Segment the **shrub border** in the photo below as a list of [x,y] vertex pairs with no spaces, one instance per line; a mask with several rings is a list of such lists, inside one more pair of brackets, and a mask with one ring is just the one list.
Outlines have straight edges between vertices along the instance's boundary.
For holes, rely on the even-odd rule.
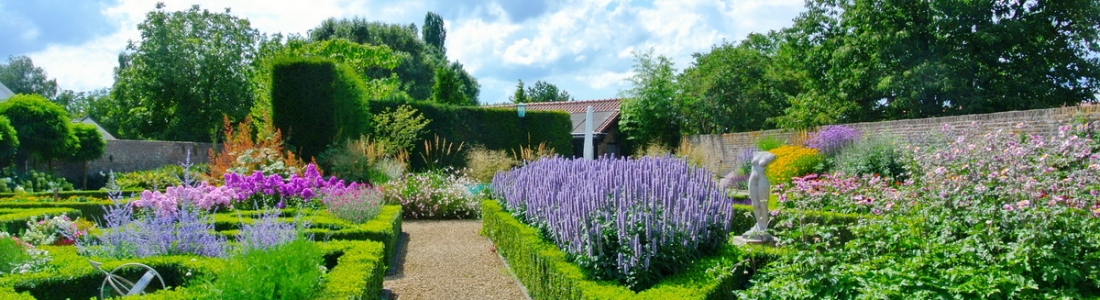
[[[724,245],[718,254],[698,260],[684,272],[665,279],[649,289],[638,293],[611,281],[596,281],[585,278],[582,269],[566,260],[566,254],[555,245],[539,237],[536,229],[520,222],[514,218],[495,200],[484,200],[482,204],[482,233],[493,242],[499,254],[506,259],[512,271],[533,299],[725,299],[734,298],[733,292],[745,288],[753,273],[773,258],[784,253],[782,249],[763,246],[742,246]],[[731,270],[728,273],[707,270]]]
[[30,218],[43,216],[52,217],[64,214],[74,219],[81,216],[81,211],[73,208],[56,207],[23,209],[17,208],[4,208],[0,207],[0,227],[6,232],[14,234],[18,234],[27,229],[26,223]]

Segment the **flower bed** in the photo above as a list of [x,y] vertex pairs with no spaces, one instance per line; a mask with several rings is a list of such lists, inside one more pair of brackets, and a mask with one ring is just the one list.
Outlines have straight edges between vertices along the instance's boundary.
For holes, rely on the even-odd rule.
[[635,290],[644,290],[664,277],[677,273],[696,258],[714,253],[727,240],[731,222],[733,200],[718,189],[711,173],[688,165],[680,159],[665,157],[634,160],[569,160],[557,158],[539,160],[519,169],[497,175],[493,182],[493,191],[506,207],[522,220],[536,228],[568,254],[570,260],[580,265],[591,278],[619,281]]
[[[326,278],[312,299],[370,299],[381,295],[385,266],[383,259],[383,244],[372,241],[334,241],[330,242],[318,242],[329,270]],[[25,275],[0,277],[0,299],[84,299],[96,297],[104,275],[91,268],[84,256],[77,255],[75,247],[44,247],[54,256],[49,270]],[[190,256],[159,256],[140,259],[101,260],[103,269],[110,270],[126,262],[139,262],[153,267],[164,277],[166,284],[177,288],[172,291],[163,291],[147,295],[142,299],[192,299],[210,297],[209,287],[204,284],[204,276],[217,273],[225,268],[227,260],[219,258],[206,258]]]

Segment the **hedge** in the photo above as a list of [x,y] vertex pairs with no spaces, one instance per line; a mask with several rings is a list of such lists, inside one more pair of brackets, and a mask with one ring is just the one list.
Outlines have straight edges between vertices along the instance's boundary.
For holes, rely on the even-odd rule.
[[331,59],[315,58],[285,57],[275,61],[272,68],[272,120],[275,127],[281,129],[287,143],[293,147],[300,157],[308,161],[324,151],[326,147],[334,141],[350,138],[357,138],[362,134],[367,133],[370,125],[370,117],[364,102],[366,97],[366,86],[350,67],[338,64]]
[[[300,216],[297,210],[288,209],[281,212],[283,219],[289,221],[299,217],[311,223],[311,228],[305,233],[313,235],[315,240],[371,240],[383,243],[385,251],[384,256],[385,262],[392,268],[396,258],[398,242],[402,230],[401,205],[388,205],[383,207],[379,215],[372,220],[361,224],[356,224],[332,216],[324,211],[307,210]],[[263,211],[232,211],[214,214],[215,229],[219,234],[231,239],[235,238],[241,224],[250,224],[262,216]]]
[[64,214],[73,219],[81,216],[81,211],[76,209],[59,207],[53,208],[38,208],[28,209],[6,208],[0,208],[0,231],[8,232],[9,234],[18,235],[28,228],[26,224],[32,217],[36,217],[41,220],[44,217],[52,217]]
[[[12,192],[6,193],[0,193],[0,199],[28,196],[35,197],[47,197],[52,198],[55,200],[67,200],[74,197],[95,198],[108,199],[108,192],[104,190],[82,190],[80,191],[58,191],[55,198],[54,192],[46,191],[48,192],[21,193],[17,194]],[[124,196],[139,195],[145,190],[125,190],[120,193]]]
[[421,140],[414,143],[414,148],[410,155],[412,169],[417,170],[424,170],[426,165],[421,156],[424,152],[424,141],[434,140],[434,134],[449,142],[481,145],[490,150],[518,151],[521,146],[534,147],[544,142],[558,154],[571,156],[573,152],[572,139],[572,122],[568,113],[557,111],[527,111],[524,118],[519,118],[515,109],[444,105],[426,102],[414,102],[382,101],[367,101],[372,114],[378,114],[387,109],[394,110],[399,106],[407,104],[416,109],[431,121],[425,129],[427,133]]
[[79,214],[73,214],[69,216],[79,216],[85,219],[98,222],[102,218],[105,213],[104,206],[110,205],[110,203],[100,202],[0,202],[0,209],[21,209],[23,210],[45,208],[53,208],[75,210]]
[[[42,246],[52,257],[50,264],[53,269],[27,274],[0,276],[0,299],[86,299],[98,296],[100,284],[104,278],[103,274],[95,271],[84,257],[77,255],[75,246]],[[320,243],[329,272],[314,299],[376,299],[381,295],[385,269],[383,259],[384,245],[374,241],[333,241]],[[224,259],[192,256],[161,256],[138,259],[95,259],[103,264],[102,269],[110,270],[124,263],[139,262],[153,267],[164,278],[166,285],[178,287],[167,291],[161,291],[142,296],[141,299],[194,299],[206,295],[203,277],[217,273],[226,265]],[[141,275],[137,272],[123,276],[133,278]]]
[[755,272],[769,261],[784,253],[783,249],[752,245],[741,246],[724,245],[717,254],[700,259],[682,273],[669,277],[647,290],[635,292],[612,281],[595,281],[586,278],[581,268],[566,260],[566,254],[555,245],[539,237],[537,230],[516,220],[494,200],[482,201],[482,231],[495,245],[498,253],[504,257],[521,283],[525,285],[530,297],[536,299],[732,299],[734,291],[744,289]]

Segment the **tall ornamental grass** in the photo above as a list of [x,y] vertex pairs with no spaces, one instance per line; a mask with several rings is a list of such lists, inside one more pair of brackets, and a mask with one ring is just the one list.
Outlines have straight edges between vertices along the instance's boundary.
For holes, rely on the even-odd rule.
[[496,176],[492,184],[494,193],[515,216],[536,227],[568,254],[570,259],[587,271],[589,276],[601,280],[616,280],[637,291],[646,289],[664,277],[680,271],[696,258],[711,253],[728,240],[733,200],[719,190],[710,171],[690,166],[682,160],[665,156],[634,159],[603,159],[593,160],[553,158],[539,160],[522,167]]

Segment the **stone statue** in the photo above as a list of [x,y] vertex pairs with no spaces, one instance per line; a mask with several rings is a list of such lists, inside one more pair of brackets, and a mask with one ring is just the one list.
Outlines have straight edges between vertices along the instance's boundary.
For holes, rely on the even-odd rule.
[[756,225],[741,236],[749,242],[764,243],[773,241],[773,237],[764,233],[770,220],[770,213],[768,209],[768,205],[770,193],[770,185],[765,174],[766,167],[777,158],[774,154],[764,151],[760,151],[754,153],[751,163],[751,172],[748,181],[748,188],[749,194],[753,207],[756,220]]

